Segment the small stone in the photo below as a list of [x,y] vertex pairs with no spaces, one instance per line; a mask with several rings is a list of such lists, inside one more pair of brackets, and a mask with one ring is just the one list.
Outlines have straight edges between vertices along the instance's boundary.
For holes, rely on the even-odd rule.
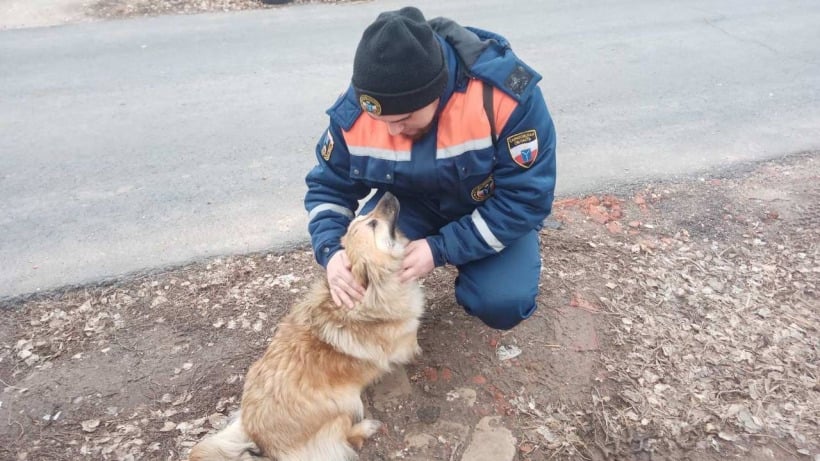
[[436,422],[440,416],[441,408],[436,406],[426,406],[421,408],[417,411],[417,415],[420,421],[427,424],[432,424]]
[[229,418],[221,413],[214,413],[209,415],[207,419],[211,427],[215,429],[220,430],[226,426]]
[[522,352],[520,348],[514,345],[510,345],[506,346],[502,345],[496,349],[496,354],[499,360],[502,361],[508,360],[519,356]]
[[82,422],[81,424],[83,431],[88,432],[93,432],[98,428],[100,424],[100,420],[98,419],[90,419],[92,420],[87,420]]
[[163,426],[160,430],[160,432],[168,432],[174,430],[176,427],[176,423],[175,423],[171,421],[166,421]]
[[403,399],[411,394],[412,388],[408,377],[404,367],[398,367],[371,387],[373,404],[376,409],[380,411],[386,411],[393,410]]
[[469,408],[475,405],[477,398],[477,392],[473,389],[464,387],[448,392],[446,396],[446,401],[451,401],[460,400],[466,403]]
[[412,449],[424,449],[428,447],[436,442],[436,438],[428,434],[424,433],[418,434],[409,434],[404,438],[404,442],[406,447]]
[[516,453],[516,440],[508,429],[502,426],[500,417],[484,417],[477,425],[471,441],[464,453],[462,457],[462,461],[512,461]]

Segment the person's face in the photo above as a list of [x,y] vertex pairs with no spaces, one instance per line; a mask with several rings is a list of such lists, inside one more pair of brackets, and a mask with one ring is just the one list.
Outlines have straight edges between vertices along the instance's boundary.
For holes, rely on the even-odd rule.
[[403,136],[415,140],[419,139],[425,135],[431,128],[437,107],[440,99],[436,99],[435,101],[413,112],[406,114],[373,116],[369,114],[373,118],[386,124],[389,134],[393,136]]

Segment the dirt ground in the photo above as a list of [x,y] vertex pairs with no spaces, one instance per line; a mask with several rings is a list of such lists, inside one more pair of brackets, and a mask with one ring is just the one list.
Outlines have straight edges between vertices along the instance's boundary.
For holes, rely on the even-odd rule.
[[[462,459],[481,417],[496,416],[513,433],[515,460],[820,460],[819,281],[820,155],[813,153],[746,167],[744,171],[691,179],[685,182],[645,184],[622,194],[564,198],[556,202],[553,224],[542,231],[543,264],[538,312],[509,333],[493,331],[462,312],[453,297],[454,271],[440,268],[424,281],[429,304],[419,340],[425,353],[415,362],[364,394],[367,412],[387,424],[364,448],[362,460],[455,460]],[[281,316],[320,274],[307,247],[292,252],[255,254],[219,258],[165,272],[140,275],[112,284],[76,288],[6,304],[0,329],[0,460],[181,460],[198,438],[220,426],[237,406],[246,369],[263,351]]]

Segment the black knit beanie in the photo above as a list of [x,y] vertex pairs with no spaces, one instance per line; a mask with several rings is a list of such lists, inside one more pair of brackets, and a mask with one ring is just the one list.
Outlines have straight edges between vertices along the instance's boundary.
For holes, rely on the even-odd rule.
[[447,79],[447,68],[441,47],[432,29],[425,19],[421,11],[414,7],[406,7],[399,10],[381,13],[374,22],[364,32],[355,55],[352,82],[363,110],[374,115],[393,115],[410,113],[429,104],[442,95]]

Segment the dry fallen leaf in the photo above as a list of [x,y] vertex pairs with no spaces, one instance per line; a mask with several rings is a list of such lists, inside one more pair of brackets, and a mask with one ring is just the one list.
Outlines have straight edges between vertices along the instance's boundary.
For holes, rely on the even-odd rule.
[[82,422],[81,424],[83,431],[88,432],[93,432],[97,429],[100,424],[100,420],[98,419],[90,419],[92,420],[87,420]]

